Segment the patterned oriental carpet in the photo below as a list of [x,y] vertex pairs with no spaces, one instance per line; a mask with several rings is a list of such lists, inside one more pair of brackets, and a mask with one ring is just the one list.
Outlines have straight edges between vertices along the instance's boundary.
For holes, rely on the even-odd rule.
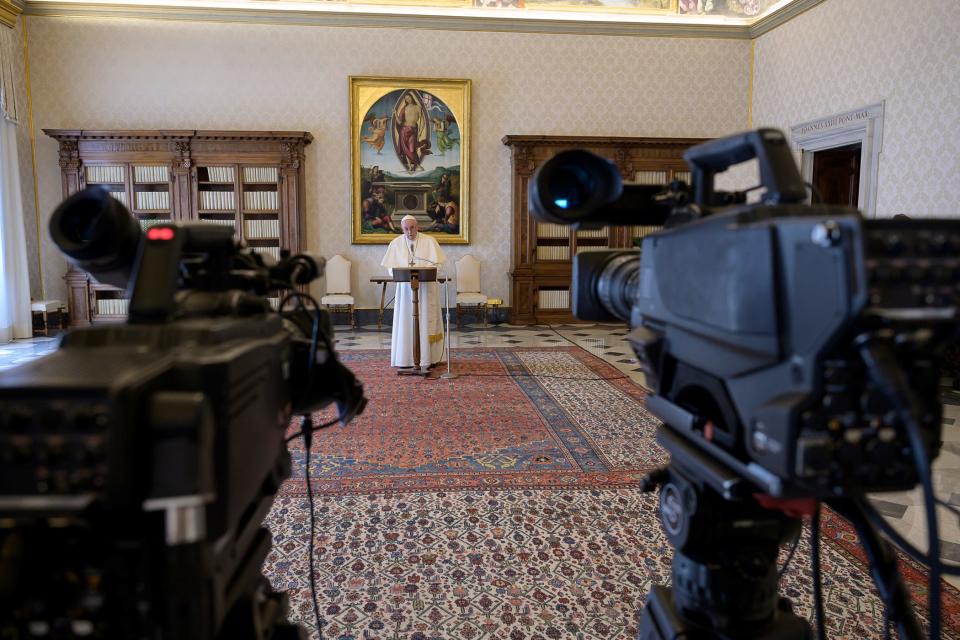
[[[315,563],[324,639],[462,639],[636,639],[639,613],[652,583],[669,583],[671,550],[659,526],[656,494],[641,493],[637,486],[645,471],[664,462],[665,452],[653,441],[657,421],[643,409],[644,392],[608,364],[577,348],[460,350],[454,357],[461,377],[453,381],[398,377],[390,367],[387,351],[346,351],[340,356],[364,383],[370,402],[364,414],[347,427],[336,426],[317,433],[311,455],[316,525]],[[852,527],[828,511],[823,520],[822,563],[829,638],[883,638],[883,608],[874,590]],[[274,534],[274,547],[263,569],[275,588],[290,592],[292,618],[306,625],[317,639],[308,580],[308,510],[301,440],[291,443],[295,474],[284,486],[266,522]],[[809,541],[806,533],[780,587],[801,616],[813,618]],[[960,593],[944,584],[944,637],[960,638]],[[924,569],[905,560],[901,566],[921,617],[926,614]]]

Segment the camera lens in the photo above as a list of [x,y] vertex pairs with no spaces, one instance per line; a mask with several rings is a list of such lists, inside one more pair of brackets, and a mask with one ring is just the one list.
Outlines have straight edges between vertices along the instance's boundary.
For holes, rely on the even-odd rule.
[[595,182],[590,175],[578,166],[564,165],[558,167],[550,174],[547,186],[554,205],[559,209],[577,209],[584,203],[595,190]]
[[624,190],[618,170],[609,160],[582,150],[561,151],[539,167],[529,183],[528,201],[531,211],[538,219],[564,224],[586,221],[596,216],[597,210],[605,205],[618,199]]
[[65,220],[61,228],[66,239],[79,245],[86,245],[94,236],[95,227],[99,216],[97,211],[90,209],[86,209],[75,212],[72,216]]
[[53,240],[63,252],[75,262],[78,267],[92,274],[99,282],[125,288],[139,247],[142,231],[138,222],[122,204],[101,187],[89,187],[64,200],[54,212],[50,221],[50,232]]
[[631,317],[631,313],[639,294],[639,285],[640,253],[635,251],[616,253],[612,255],[597,279],[596,284],[597,297],[608,312],[621,320],[629,322]]

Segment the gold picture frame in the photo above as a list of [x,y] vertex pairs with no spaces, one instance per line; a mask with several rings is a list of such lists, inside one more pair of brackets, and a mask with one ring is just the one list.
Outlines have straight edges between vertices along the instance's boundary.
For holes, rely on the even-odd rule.
[[470,117],[471,81],[467,79],[437,79],[352,76],[349,80],[352,194],[352,240],[354,244],[386,244],[399,235],[401,217],[413,214],[418,220],[421,230],[436,238],[441,244],[469,244],[470,214],[469,181]]

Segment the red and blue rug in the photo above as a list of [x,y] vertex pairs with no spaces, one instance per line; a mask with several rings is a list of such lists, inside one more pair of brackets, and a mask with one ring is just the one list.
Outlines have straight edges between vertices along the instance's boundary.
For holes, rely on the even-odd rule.
[[[316,526],[315,561],[324,639],[478,639],[634,639],[638,632],[638,613],[652,584],[669,582],[671,550],[659,527],[656,495],[640,493],[637,485],[646,471],[662,464],[666,455],[653,440],[657,422],[643,407],[644,392],[613,367],[579,348],[475,349],[455,353],[460,377],[452,381],[396,376],[386,351],[347,351],[340,356],[364,383],[370,402],[365,413],[347,427],[337,426],[317,433],[311,454]],[[822,562],[830,638],[882,638],[883,612],[850,529],[841,519],[825,514]],[[306,552],[309,530],[302,442],[291,443],[295,475],[285,484],[266,523],[274,533],[274,547],[263,569],[276,589],[290,592],[293,616],[317,637],[310,596]],[[805,537],[781,586],[803,616],[811,617],[812,604],[808,541]],[[945,637],[960,637],[960,594],[948,586],[944,595]],[[907,562],[902,566],[909,586],[924,613],[924,572]]]

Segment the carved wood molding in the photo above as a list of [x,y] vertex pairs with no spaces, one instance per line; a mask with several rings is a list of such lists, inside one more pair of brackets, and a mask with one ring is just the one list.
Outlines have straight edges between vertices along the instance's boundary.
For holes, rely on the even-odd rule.
[[174,162],[175,167],[183,169],[188,169],[192,167],[191,150],[191,146],[189,140],[183,140],[174,142],[174,150],[176,154],[176,158]]
[[295,170],[299,168],[304,158],[304,153],[303,151],[305,143],[301,140],[295,141],[283,141],[280,143],[283,155],[283,159],[280,166],[285,169]]
[[79,144],[77,140],[71,139],[61,139],[59,147],[59,163],[62,169],[78,169],[80,165],[79,150]]
[[504,145],[516,148],[525,147],[587,147],[620,145],[637,148],[666,147],[671,148],[684,148],[706,141],[702,138],[629,137],[621,136],[586,136],[546,135],[519,135],[512,134],[504,136],[501,141]]
[[308,145],[314,138],[308,131],[226,131],[204,130],[104,130],[62,129],[42,129],[46,135],[59,140],[63,138],[76,138],[86,140],[166,140],[171,141],[188,139],[198,141],[244,141],[297,142]]
[[620,171],[622,177],[629,179],[635,174],[634,166],[632,160],[632,150],[624,146],[619,146],[614,148],[612,160]]
[[531,177],[537,166],[533,148],[524,146],[515,149],[515,169],[518,174],[525,177]]

